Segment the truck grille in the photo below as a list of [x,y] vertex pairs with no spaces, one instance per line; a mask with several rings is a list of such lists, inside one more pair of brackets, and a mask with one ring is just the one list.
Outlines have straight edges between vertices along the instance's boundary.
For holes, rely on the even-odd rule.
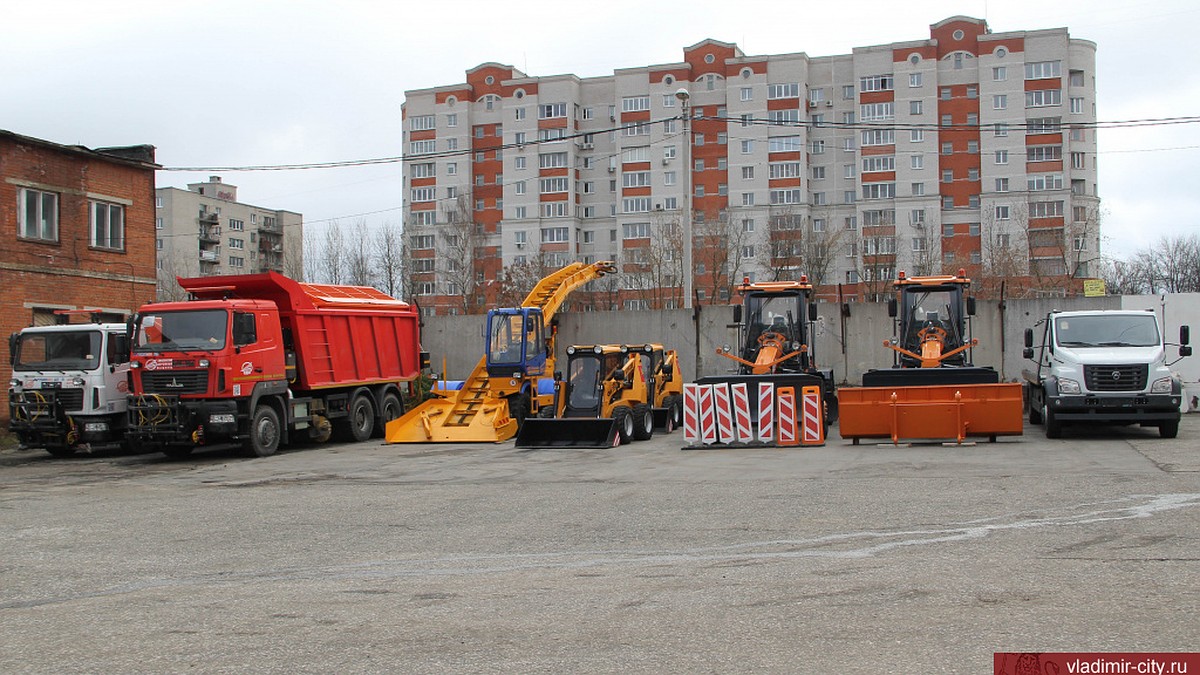
[[1087,390],[1095,392],[1140,391],[1145,389],[1148,375],[1148,364],[1134,364],[1132,365],[1088,365],[1084,367],[1085,382]]
[[67,412],[75,412],[83,410],[83,389],[59,389],[56,394],[58,401],[63,410]]
[[142,372],[142,385],[145,393],[166,394],[180,395],[205,393],[207,389],[207,370],[197,370],[193,371],[180,371]]

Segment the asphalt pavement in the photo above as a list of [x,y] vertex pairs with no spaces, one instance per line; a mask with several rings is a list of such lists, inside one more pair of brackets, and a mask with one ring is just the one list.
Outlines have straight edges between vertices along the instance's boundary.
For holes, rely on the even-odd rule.
[[1196,651],[1200,624],[1200,416],[1186,416],[1177,439],[1161,439],[1153,428],[1069,429],[1064,440],[1046,440],[1037,426],[1021,436],[968,446],[851,444],[836,437],[820,448],[683,450],[680,432],[608,450],[519,450],[512,443],[467,445],[313,445],[256,460],[212,450],[178,462],[155,455],[114,453],[58,459],[40,451],[0,450],[0,672],[732,672],[875,673],[989,672],[995,651]]

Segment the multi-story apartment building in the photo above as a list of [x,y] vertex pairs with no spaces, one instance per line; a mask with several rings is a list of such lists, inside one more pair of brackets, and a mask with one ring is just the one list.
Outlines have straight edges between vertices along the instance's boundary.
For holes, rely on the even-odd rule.
[[303,216],[297,213],[254,206],[237,202],[237,186],[222,182],[219,176],[210,176],[207,182],[189,184],[186,190],[169,187],[156,189],[156,217],[158,260],[159,298],[164,299],[180,297],[181,292],[175,278],[213,275],[258,273],[273,270],[294,278],[303,278]]
[[[59,310],[86,310],[106,321],[120,321],[154,297],[153,195],[156,168],[153,145],[93,149],[64,145],[0,130],[0,334],[7,336],[27,326],[57,323]],[[0,380],[8,383],[11,372],[7,358],[0,362]],[[0,406],[0,423],[8,418],[8,406]]]
[[681,307],[687,232],[691,236],[694,295],[700,302],[725,302],[737,280],[794,278],[805,273],[829,296],[875,299],[899,270],[928,274],[966,269],[988,294],[1005,279],[1011,292],[1064,292],[1088,274],[1099,249],[1095,122],[1095,45],[1060,29],[991,33],[983,20],[954,16],[933,25],[927,39],[856,48],[850,54],[819,57],[796,54],[745,56],[736,45],[708,39],[685,49],[682,62],[618,70],[605,77],[530,77],[511,67],[488,62],[466,72],[466,83],[405,92],[405,227],[414,289],[425,307],[451,314],[503,300],[507,284],[570,260],[616,259],[625,273],[585,301],[588,306]]

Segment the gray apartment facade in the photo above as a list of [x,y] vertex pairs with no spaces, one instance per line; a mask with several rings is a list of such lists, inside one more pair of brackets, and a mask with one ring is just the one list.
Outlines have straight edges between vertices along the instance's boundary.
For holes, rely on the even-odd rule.
[[275,271],[294,278],[303,278],[303,218],[301,214],[283,210],[269,209],[239,202],[236,186],[224,182],[217,176],[210,176],[207,182],[189,184],[186,190],[170,187],[156,189],[156,224],[158,261],[159,299],[176,299],[183,295],[174,278],[234,274],[245,274]]

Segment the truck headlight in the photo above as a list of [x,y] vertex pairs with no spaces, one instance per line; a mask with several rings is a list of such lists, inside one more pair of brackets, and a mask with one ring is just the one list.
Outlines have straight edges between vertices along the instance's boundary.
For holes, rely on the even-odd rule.
[[85,382],[84,378],[75,377],[71,382],[72,385],[76,387],[80,387],[84,386]]
[[233,424],[235,421],[235,414],[212,414],[209,418],[209,424]]
[[21,381],[17,379],[11,379],[10,382],[10,389],[15,389],[21,386]]
[[210,365],[210,361],[205,358],[201,358],[198,362],[199,368],[208,368]]
[[1163,394],[1170,393],[1172,389],[1172,378],[1166,377],[1154,381],[1151,388],[1151,393],[1156,394]]
[[1081,388],[1079,383],[1075,380],[1062,378],[1058,380],[1058,388],[1060,393],[1065,394],[1077,394],[1081,393]]
[[109,427],[107,422],[92,422],[84,424],[84,432],[104,432],[108,431]]

